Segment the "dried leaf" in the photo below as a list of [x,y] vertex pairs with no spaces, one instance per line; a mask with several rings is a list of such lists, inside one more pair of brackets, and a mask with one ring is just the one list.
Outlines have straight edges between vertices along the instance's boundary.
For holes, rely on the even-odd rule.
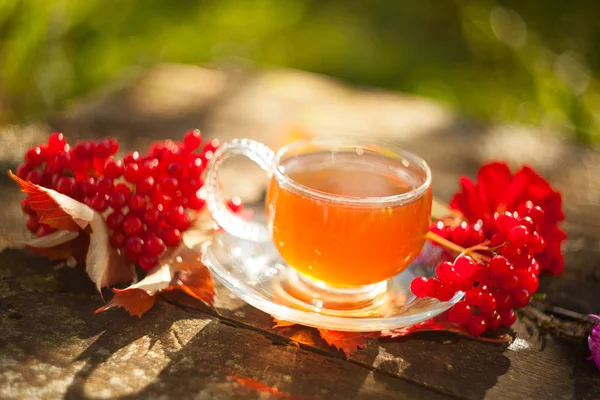
[[90,242],[86,257],[86,271],[96,286],[99,292],[102,287],[109,287],[119,283],[129,282],[135,277],[135,271],[133,265],[126,263],[124,259],[110,243],[109,237],[108,228],[102,216],[98,213],[94,212],[94,216],[90,223],[91,231],[90,238]]
[[86,205],[58,192],[32,183],[21,179],[9,171],[9,176],[18,183],[24,193],[28,193],[29,197],[28,202],[31,208],[38,214],[40,222],[60,230],[78,231],[87,227],[94,217],[95,211]]
[[151,308],[155,301],[156,295],[168,291],[179,290],[212,306],[215,293],[214,282],[208,268],[201,262],[199,253],[183,244],[162,256],[158,266],[151,270],[144,279],[122,290],[113,289],[114,296],[109,303],[95,311],[101,312],[114,307],[123,307],[133,316],[140,316]]
[[486,336],[474,336],[470,334],[466,328],[466,326],[448,321],[446,314],[448,313],[443,313],[437,317],[420,324],[415,325],[408,327],[398,328],[396,329],[381,331],[381,338],[396,338],[406,336],[413,333],[420,332],[429,332],[433,331],[442,332],[449,332],[454,333],[484,342],[497,343],[512,343],[512,338],[510,335],[506,334],[494,337]]
[[321,336],[328,344],[344,352],[347,358],[358,349],[366,347],[367,344],[366,339],[379,337],[379,332],[345,332],[321,329],[318,330]]
[[35,238],[28,240],[17,240],[11,241],[17,246],[15,247],[20,247],[24,246],[32,248],[52,248],[60,245],[65,244],[73,240],[79,236],[79,232],[76,232],[64,230],[59,230],[49,234],[45,236]]
[[273,328],[280,328],[289,327],[297,324],[284,320],[278,319],[274,317],[273,316],[274,323]]
[[[29,203],[32,209],[38,214],[41,223],[45,223],[57,229],[77,232],[90,231],[90,238],[86,256],[86,270],[91,279],[96,285],[99,292],[103,288],[119,283],[130,282],[135,275],[133,266],[126,264],[123,258],[111,245],[109,241],[108,229],[102,215],[98,213],[86,205],[51,189],[46,188],[21,179],[9,172],[10,177],[18,183],[24,192],[30,196]],[[56,256],[52,251],[44,251],[38,250],[42,254]],[[68,251],[60,248],[60,258]]]

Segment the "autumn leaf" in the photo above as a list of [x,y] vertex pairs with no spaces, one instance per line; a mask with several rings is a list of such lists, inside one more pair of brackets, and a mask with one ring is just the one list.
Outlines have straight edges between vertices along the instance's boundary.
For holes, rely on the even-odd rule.
[[[132,265],[128,265],[109,241],[108,229],[103,216],[86,205],[51,189],[46,188],[21,179],[9,172],[10,177],[18,183],[23,191],[29,195],[29,205],[37,214],[41,222],[60,230],[82,233],[89,232],[90,237],[85,259],[86,265],[86,271],[98,289],[120,283],[130,282],[133,278],[135,273]],[[29,245],[40,253],[50,257],[64,257],[68,252],[68,247],[50,250],[40,250],[44,248],[49,249],[49,247],[42,247],[37,244]],[[82,249],[76,249],[73,255],[77,254]]]
[[273,316],[274,324],[272,328],[282,328],[289,327],[297,324],[284,320],[278,319],[274,317]]
[[413,333],[422,332],[430,332],[434,331],[441,332],[450,332],[471,338],[478,341],[494,343],[512,343],[512,338],[509,334],[504,334],[497,336],[474,336],[469,333],[465,325],[460,324],[448,321],[446,312],[438,316],[423,323],[407,327],[381,331],[381,338],[394,338],[403,337]]
[[347,358],[358,349],[366,347],[367,343],[366,340],[370,338],[375,338],[379,337],[379,332],[345,332],[322,329],[318,329],[320,336],[330,345],[344,352]]
[[78,231],[87,227],[93,218],[95,211],[89,207],[67,196],[50,189],[43,187],[21,179],[9,171],[9,176],[18,183],[24,193],[29,195],[28,202],[30,206],[37,214],[40,222],[60,230]]
[[215,294],[214,283],[209,270],[201,261],[199,253],[183,244],[177,248],[164,254],[157,266],[149,272],[145,278],[123,290],[113,289],[114,297],[104,306],[95,311],[98,313],[116,307],[122,307],[132,315],[140,317],[153,306],[158,294],[178,290],[188,295],[212,306]]

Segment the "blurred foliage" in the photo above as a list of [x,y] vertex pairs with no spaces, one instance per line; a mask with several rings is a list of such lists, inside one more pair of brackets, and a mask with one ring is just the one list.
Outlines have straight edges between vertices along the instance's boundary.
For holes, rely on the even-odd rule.
[[491,121],[511,121],[539,126],[573,135],[583,142],[600,142],[600,85],[595,77],[600,69],[600,26],[600,1],[565,2],[561,0],[511,0],[495,1],[454,0],[389,1],[369,0],[87,0],[0,0],[0,122],[26,122],[41,118],[96,88],[160,62],[222,65],[223,63],[255,67],[285,66],[323,73],[363,85],[379,86],[432,97],[454,106],[461,112]]

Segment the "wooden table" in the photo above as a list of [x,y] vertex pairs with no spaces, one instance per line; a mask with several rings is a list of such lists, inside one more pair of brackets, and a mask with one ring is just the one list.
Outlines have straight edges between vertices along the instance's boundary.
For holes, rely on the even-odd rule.
[[[53,269],[51,263],[27,251],[6,250],[0,254],[0,398],[143,398],[250,399],[457,398],[480,399],[600,399],[600,372],[587,357],[585,341],[552,337],[539,330],[533,321],[522,315],[514,328],[518,337],[510,346],[484,343],[443,333],[419,334],[396,340],[373,340],[349,359],[325,343],[312,328],[272,329],[272,318],[238,300],[219,285],[216,314],[196,303],[182,304],[159,303],[140,320],[115,309],[95,316],[93,311],[103,304],[81,268]],[[185,129],[198,126],[215,137],[250,136],[276,146],[285,140],[288,126],[301,127],[320,137],[335,134],[369,135],[397,142],[428,159],[433,169],[435,195],[447,200],[456,188],[459,173],[472,174],[485,159],[502,158],[514,165],[529,162],[563,192],[569,238],[565,245],[566,267],[562,277],[542,277],[540,292],[547,294],[547,303],[585,314],[600,311],[600,154],[594,149],[580,147],[551,133],[514,127],[480,125],[462,119],[438,105],[421,99],[368,90],[351,89],[321,77],[289,70],[244,74],[234,71],[212,71],[186,66],[164,66],[125,86],[81,102],[50,121],[51,127],[62,130],[69,138],[117,135],[126,148],[141,148],[154,138],[179,136]],[[13,168],[26,147],[45,139],[47,126],[5,130],[0,137],[0,159],[5,168]],[[18,214],[20,197],[15,186],[4,175],[0,179],[0,235],[13,237],[24,233],[24,219]],[[246,168],[243,162],[233,162],[226,176],[226,185],[250,201],[259,201],[264,181],[258,170]]]

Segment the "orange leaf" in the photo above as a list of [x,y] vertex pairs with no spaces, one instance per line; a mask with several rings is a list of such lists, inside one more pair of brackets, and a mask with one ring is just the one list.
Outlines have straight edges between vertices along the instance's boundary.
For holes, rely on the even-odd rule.
[[474,336],[469,333],[466,326],[456,323],[448,321],[446,312],[437,317],[429,320],[423,323],[407,327],[399,328],[390,330],[386,330],[381,333],[381,338],[394,338],[406,336],[412,333],[433,331],[454,333],[484,342],[499,343],[508,343],[512,342],[512,337],[507,334],[493,337],[489,336]]
[[94,216],[94,211],[85,205],[67,196],[50,189],[43,187],[21,179],[9,171],[9,176],[18,183],[23,192],[28,194],[29,198],[28,202],[31,208],[38,214],[40,222],[60,230],[77,231],[86,228]]
[[[100,292],[102,287],[131,281],[134,276],[133,266],[126,264],[123,258],[109,242],[108,230],[103,216],[86,205],[51,189],[45,188],[20,179],[9,171],[9,176],[20,185],[23,191],[30,196],[29,203],[32,209],[38,214],[40,221],[60,230],[79,232],[83,230],[90,233],[89,245],[85,253],[86,271]],[[30,247],[36,247],[37,251],[48,256],[57,257],[67,254],[65,249],[57,249],[56,254],[51,250],[39,250],[40,247],[49,248],[53,246],[30,245]]]
[[273,317],[274,323],[273,328],[282,328],[291,326],[295,325],[295,323],[279,319]]
[[124,307],[131,315],[140,316],[151,308],[155,301],[156,295],[168,291],[179,290],[212,306],[215,293],[214,282],[208,268],[201,262],[199,253],[183,244],[177,248],[164,254],[158,266],[151,270],[143,280],[122,290],[113,289],[115,295],[110,302],[95,312],[101,312],[114,307]]
[[156,298],[155,296],[149,294],[143,290],[137,289],[128,289],[123,290],[113,289],[115,296],[104,306],[96,310],[96,313],[98,313],[114,307],[122,307],[126,310],[133,316],[141,317],[146,312],[154,305]]
[[321,329],[319,328],[318,330],[322,338],[330,345],[335,347],[339,350],[342,350],[345,354],[347,358],[359,348],[364,348],[367,344],[366,339],[371,338],[377,338],[380,334],[377,332],[369,332],[365,333],[361,332],[345,332]]

